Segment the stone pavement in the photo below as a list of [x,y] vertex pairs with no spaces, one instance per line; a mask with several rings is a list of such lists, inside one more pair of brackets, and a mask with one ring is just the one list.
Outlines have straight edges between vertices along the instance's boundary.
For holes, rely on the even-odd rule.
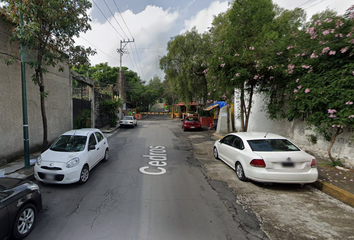
[[[339,200],[349,205],[350,206],[354,207],[354,170],[338,167],[339,168],[331,167],[327,161],[323,160],[318,160],[318,166],[319,176],[317,181],[312,185],[318,189]],[[4,176],[8,177],[21,178],[28,178],[32,177],[33,173],[33,166],[36,160],[40,153],[38,152],[30,155],[30,160],[31,164],[30,168],[26,169],[24,167],[24,158],[19,159],[7,165],[0,168],[0,177]],[[108,137],[115,133],[119,128],[115,128],[113,129],[102,129],[103,133]],[[219,139],[224,135],[220,134],[216,134],[214,130],[207,130],[213,135],[214,139]]]

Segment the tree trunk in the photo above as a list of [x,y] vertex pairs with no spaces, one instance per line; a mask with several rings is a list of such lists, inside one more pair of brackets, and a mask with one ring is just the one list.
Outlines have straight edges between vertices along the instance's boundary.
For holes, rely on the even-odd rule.
[[254,88],[255,87],[251,86],[251,89],[249,93],[249,98],[248,107],[245,112],[246,115],[245,128],[247,132],[248,128],[248,127],[250,115],[252,107],[253,94],[253,90]]
[[333,135],[328,148],[327,150],[328,156],[333,163],[336,160],[332,157],[331,153],[331,150],[336,140],[337,136],[341,134],[342,132],[343,134],[343,129],[341,128],[337,128],[336,132]]
[[245,128],[244,113],[245,109],[244,96],[244,88],[242,87],[239,89],[241,90],[240,97],[240,107],[241,123],[241,132],[245,132]]
[[40,94],[41,113],[42,117],[43,134],[42,151],[43,153],[48,147],[48,135],[47,120],[45,104],[45,100],[46,96],[44,82],[43,74],[41,70],[41,69],[40,65],[36,70],[36,79],[39,86]]

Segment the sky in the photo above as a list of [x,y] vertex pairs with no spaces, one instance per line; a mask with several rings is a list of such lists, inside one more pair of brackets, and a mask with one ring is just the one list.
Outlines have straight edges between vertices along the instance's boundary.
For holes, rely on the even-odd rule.
[[[91,65],[107,62],[109,66],[115,67],[120,65],[120,54],[116,51],[121,48],[121,40],[124,51],[122,59],[122,65],[127,67],[131,70],[137,72],[141,79],[147,82],[155,76],[159,76],[163,81],[164,77],[164,73],[159,67],[159,59],[166,54],[167,43],[174,37],[185,32],[190,30],[195,26],[200,34],[207,31],[213,20],[214,16],[226,11],[230,5],[229,1],[219,0],[104,0],[90,0],[92,3],[92,7],[89,11],[92,20],[91,24],[92,30],[80,35],[80,38],[75,39],[77,45],[82,45],[96,49],[98,54],[90,58]],[[350,6],[354,4],[352,0],[298,0],[294,1],[286,0],[272,0],[282,8],[291,9],[298,7],[305,9],[309,17],[328,8],[334,10],[339,14],[343,14]]]

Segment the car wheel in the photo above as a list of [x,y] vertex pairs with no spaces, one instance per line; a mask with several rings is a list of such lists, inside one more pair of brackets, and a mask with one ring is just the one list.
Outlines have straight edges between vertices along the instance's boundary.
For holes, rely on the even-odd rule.
[[244,172],[242,165],[238,162],[236,164],[236,174],[239,180],[243,181],[247,181],[248,180],[245,175]]
[[109,155],[109,149],[107,148],[105,152],[105,154],[103,160],[104,162],[108,161]]
[[215,159],[219,159],[218,154],[217,148],[215,146],[213,149],[213,154]]
[[31,232],[34,227],[36,219],[37,214],[37,210],[35,206],[34,205],[29,203],[30,204],[27,204],[23,207],[21,209],[16,216],[13,228],[13,237],[16,239],[22,239],[24,238]]
[[85,165],[82,169],[80,174],[80,178],[79,183],[82,184],[87,182],[89,178],[89,169],[87,165]]

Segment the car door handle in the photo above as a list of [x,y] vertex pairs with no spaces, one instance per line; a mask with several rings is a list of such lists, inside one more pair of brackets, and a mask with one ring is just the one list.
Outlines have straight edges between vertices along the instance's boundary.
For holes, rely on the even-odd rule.
[[99,150],[99,148],[96,149]]

